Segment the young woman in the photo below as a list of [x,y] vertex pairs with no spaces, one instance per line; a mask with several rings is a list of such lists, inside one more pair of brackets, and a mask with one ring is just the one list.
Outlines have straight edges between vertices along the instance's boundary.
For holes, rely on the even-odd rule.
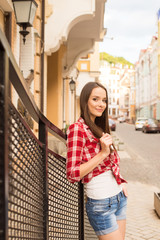
[[127,191],[125,187],[125,181],[120,174],[119,167],[119,157],[116,150],[113,145],[112,138],[110,134],[108,119],[108,97],[106,88],[101,84],[94,82],[89,82],[83,87],[80,97],[80,102],[81,116],[78,121],[70,126],[67,132],[67,160],[66,165],[67,179],[73,183],[77,181],[80,181],[86,185],[87,200],[86,207],[87,214],[91,225],[100,240],[124,240],[125,234],[126,217],[127,195]]

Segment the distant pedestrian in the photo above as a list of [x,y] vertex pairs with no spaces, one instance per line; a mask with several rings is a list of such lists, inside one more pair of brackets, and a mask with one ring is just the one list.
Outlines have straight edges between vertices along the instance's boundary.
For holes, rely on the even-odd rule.
[[73,183],[81,180],[82,183],[86,185],[86,192],[87,196],[86,209],[90,223],[99,239],[100,240],[124,240],[125,235],[126,217],[127,197],[126,182],[120,174],[119,165],[119,157],[113,144],[108,121],[108,97],[106,88],[101,84],[94,82],[89,82],[83,87],[80,97],[80,102],[81,116],[78,121],[71,125],[70,126],[67,132],[67,156],[66,171],[68,180]]

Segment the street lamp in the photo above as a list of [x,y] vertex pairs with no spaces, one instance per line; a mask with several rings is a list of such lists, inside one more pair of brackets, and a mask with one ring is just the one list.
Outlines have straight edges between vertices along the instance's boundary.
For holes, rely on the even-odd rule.
[[12,0],[14,9],[15,16],[16,18],[16,22],[19,26],[23,28],[24,29],[20,31],[20,33],[23,37],[23,43],[25,44],[26,39],[25,39],[26,37],[29,33],[30,32],[25,29],[28,27],[32,27],[34,18],[35,16],[36,10],[38,6],[38,4],[34,1],[36,0]]
[[[72,103],[73,97],[73,92],[76,92],[76,83],[73,79],[73,77],[69,77],[67,76],[63,78],[63,129],[67,128],[66,127],[66,107],[68,106],[66,102],[66,91],[65,91],[66,89],[65,80],[70,80],[69,84],[70,92],[71,90],[71,95],[72,101],[69,97],[69,100],[71,108],[72,110],[72,106],[73,102]],[[76,109],[75,98],[74,100],[74,119],[75,117],[75,107]],[[68,108],[67,109],[68,111]]]
[[75,90],[75,86],[76,88],[75,83],[75,82],[72,77],[71,80],[69,83],[70,89],[72,94]]

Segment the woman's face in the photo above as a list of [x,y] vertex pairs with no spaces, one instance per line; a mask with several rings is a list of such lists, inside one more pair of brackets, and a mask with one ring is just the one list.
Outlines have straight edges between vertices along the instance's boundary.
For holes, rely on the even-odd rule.
[[103,113],[106,108],[107,104],[106,102],[107,100],[106,92],[103,88],[99,87],[97,87],[93,89],[88,100],[88,107],[91,120],[94,122],[96,117],[100,117]]

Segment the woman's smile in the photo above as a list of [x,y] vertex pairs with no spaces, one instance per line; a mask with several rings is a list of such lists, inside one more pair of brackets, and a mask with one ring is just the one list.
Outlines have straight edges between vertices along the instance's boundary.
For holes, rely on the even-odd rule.
[[101,112],[105,110],[103,109],[96,109],[96,110]]

